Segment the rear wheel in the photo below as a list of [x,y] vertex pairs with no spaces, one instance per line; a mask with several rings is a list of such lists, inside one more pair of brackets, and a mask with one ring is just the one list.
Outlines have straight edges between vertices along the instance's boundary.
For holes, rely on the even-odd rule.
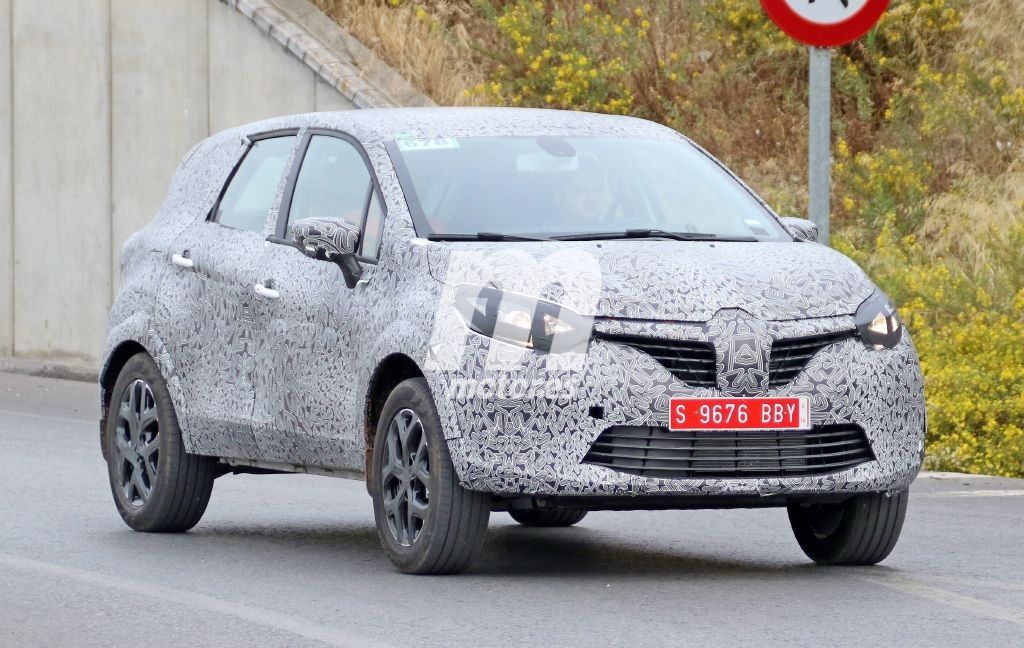
[[214,477],[214,459],[190,454],[185,451],[173,404],[160,371],[150,356],[140,352],[128,360],[122,369],[111,393],[106,420],[105,439],[109,481],[116,506],[126,524],[137,531],[160,532],[183,532],[195,526],[203,515],[211,494]]
[[434,403],[425,379],[418,378],[404,381],[395,388],[384,405],[377,428],[373,454],[371,491],[377,528],[383,549],[395,566],[403,572],[414,574],[447,574],[460,572],[468,568],[481,549],[490,513],[490,495],[463,489],[458,482]]
[[541,527],[568,527],[580,522],[587,514],[586,510],[571,508],[554,508],[550,509],[509,510],[509,514],[515,521],[524,526]]
[[798,543],[809,558],[822,565],[873,565],[885,559],[896,545],[904,522],[910,492],[904,491],[891,496],[881,493],[869,493],[857,495],[840,504],[820,505],[795,505],[789,507],[789,518]]

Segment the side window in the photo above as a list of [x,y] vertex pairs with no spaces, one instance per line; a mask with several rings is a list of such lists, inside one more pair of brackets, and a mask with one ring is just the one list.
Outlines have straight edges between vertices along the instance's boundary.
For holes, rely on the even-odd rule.
[[305,218],[332,218],[344,220],[357,226],[362,227],[371,185],[370,175],[362,157],[356,148],[345,140],[328,136],[314,135],[311,139],[295,183],[288,218],[286,232],[290,232],[292,223]]
[[272,206],[288,158],[296,142],[296,137],[292,135],[258,140],[252,146],[234,174],[219,203],[215,220],[225,226],[254,232],[263,232],[266,218]]
[[383,227],[383,211],[381,207],[380,201],[376,192],[372,191],[361,246],[363,256],[375,259],[378,257],[381,242]]

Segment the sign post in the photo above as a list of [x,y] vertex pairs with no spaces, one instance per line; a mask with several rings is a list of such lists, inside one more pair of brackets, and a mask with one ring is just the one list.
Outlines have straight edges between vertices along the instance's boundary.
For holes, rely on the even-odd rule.
[[808,207],[809,219],[818,226],[818,241],[828,246],[830,237],[831,149],[831,60],[832,54],[830,49],[810,46],[809,79],[809,162],[808,171],[809,203]]
[[788,35],[809,46],[809,148],[808,163],[809,217],[819,228],[819,241],[827,245],[830,237],[831,118],[831,48],[847,44],[861,37],[873,28],[888,7],[889,0],[761,0],[762,7],[770,18]]

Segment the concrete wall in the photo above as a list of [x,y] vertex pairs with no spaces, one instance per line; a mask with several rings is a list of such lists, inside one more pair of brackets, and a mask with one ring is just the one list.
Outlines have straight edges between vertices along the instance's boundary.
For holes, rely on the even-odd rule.
[[[116,250],[120,243],[149,220],[167,189],[169,179],[185,151],[209,133],[207,5],[205,1],[111,0],[111,48],[112,174],[112,239]],[[111,259],[112,291],[116,291],[118,258],[115,253]]]
[[77,356],[86,356],[102,336],[110,282],[111,237],[109,20],[107,0],[79,0],[53,9],[53,3],[30,0],[13,0],[13,144],[14,248],[15,353],[32,355],[62,352]]
[[212,132],[253,120],[285,113],[354,108],[352,103],[237,9],[217,0],[0,0],[0,355],[97,360],[109,305],[116,288],[118,256],[123,239],[149,221],[162,201],[172,173],[188,148]]
[[12,143],[12,86],[11,82],[12,60],[11,0],[0,0],[0,355],[9,355],[13,353],[14,324],[13,269],[13,244]]

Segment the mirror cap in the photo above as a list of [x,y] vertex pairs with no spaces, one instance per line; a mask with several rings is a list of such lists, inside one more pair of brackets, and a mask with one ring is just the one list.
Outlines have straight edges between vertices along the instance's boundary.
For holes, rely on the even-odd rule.
[[818,225],[807,219],[795,217],[781,217],[782,224],[791,235],[800,240],[812,242],[818,242]]
[[344,220],[331,218],[307,218],[294,222],[291,227],[292,240],[298,249],[307,256],[322,260],[337,261],[348,255],[355,255],[360,237],[360,231],[358,227]]

